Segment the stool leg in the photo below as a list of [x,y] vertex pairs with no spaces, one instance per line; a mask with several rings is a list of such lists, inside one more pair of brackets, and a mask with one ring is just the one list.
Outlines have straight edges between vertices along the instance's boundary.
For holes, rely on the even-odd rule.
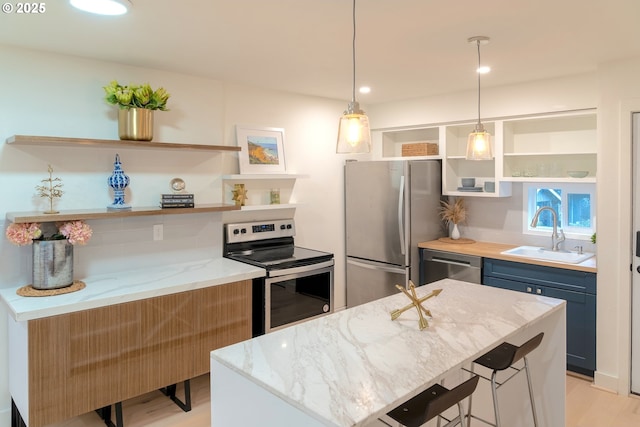
[[464,425],[464,411],[463,407],[462,402],[458,402],[459,418],[459,423],[461,427],[465,426]]
[[500,427],[500,421],[498,404],[497,395],[497,387],[496,378],[497,372],[493,371],[491,378],[491,386],[493,398],[493,402],[495,417],[495,425],[496,427]]
[[[468,410],[467,415],[468,413],[468,418],[467,427],[470,427],[471,421],[472,400],[473,394],[469,396],[469,403]],[[470,375],[473,376],[474,372],[474,365],[475,364],[471,363]],[[464,426],[464,424],[461,420],[461,426]]]
[[524,360],[524,365],[526,373],[528,386],[534,421],[534,426],[537,427],[538,425],[537,417],[536,412],[533,389],[530,374],[527,357],[525,355]]

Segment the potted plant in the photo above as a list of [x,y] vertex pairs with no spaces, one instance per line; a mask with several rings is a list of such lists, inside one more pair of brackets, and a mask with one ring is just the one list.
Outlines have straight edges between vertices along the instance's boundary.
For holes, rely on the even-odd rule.
[[453,224],[453,228],[450,235],[451,239],[456,240],[460,239],[460,233],[457,225],[466,221],[466,209],[464,205],[464,200],[461,198],[457,198],[454,203],[449,203],[441,200],[440,215],[447,225]]
[[103,87],[106,95],[104,100],[113,105],[118,105],[119,109],[118,115],[119,125],[119,138],[125,140],[136,140],[151,141],[153,138],[153,110],[167,111],[166,105],[170,94],[162,87],[154,91],[149,84],[123,86],[114,80],[107,86]]

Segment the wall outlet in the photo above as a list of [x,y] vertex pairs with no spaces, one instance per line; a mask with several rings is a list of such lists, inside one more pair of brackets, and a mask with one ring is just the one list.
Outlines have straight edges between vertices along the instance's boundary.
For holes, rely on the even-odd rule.
[[153,240],[156,241],[162,241],[163,239],[163,224],[155,224],[153,227]]

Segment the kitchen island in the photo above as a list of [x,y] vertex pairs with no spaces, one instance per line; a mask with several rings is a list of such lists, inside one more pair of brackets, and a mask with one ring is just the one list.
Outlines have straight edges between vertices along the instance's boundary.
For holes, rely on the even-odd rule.
[[0,299],[8,308],[9,366],[9,389],[12,400],[12,426],[40,427],[114,404],[142,394],[178,383],[208,372],[210,350],[251,338],[251,279],[264,276],[264,269],[226,259],[209,257],[155,267],[83,277],[86,287],[80,291],[55,296],[25,297],[16,294],[18,287],[0,288]]
[[[425,305],[433,315],[426,330],[419,331],[417,310],[411,309],[393,322],[388,313],[410,302],[403,294],[398,294],[213,351],[211,355],[211,426],[241,425],[246,426],[369,426],[382,425],[377,418],[440,380],[456,382],[465,377],[460,368],[469,366],[470,362],[503,341],[519,345],[540,332],[545,333],[542,344],[530,357],[538,417],[541,426],[554,427],[564,425],[565,379],[565,301],[482,286],[448,279],[417,288],[418,296],[423,296],[435,289],[443,289],[439,296],[428,300]],[[502,422],[511,427],[532,425],[524,375],[520,375],[500,391]],[[474,413],[490,419],[489,389],[483,381],[474,395]]]

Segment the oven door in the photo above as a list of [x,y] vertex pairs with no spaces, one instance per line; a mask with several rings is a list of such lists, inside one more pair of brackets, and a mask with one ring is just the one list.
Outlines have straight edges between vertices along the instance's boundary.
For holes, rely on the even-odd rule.
[[331,313],[333,309],[333,297],[334,271],[333,260],[316,264],[284,270],[271,271],[270,276],[264,280],[264,329],[265,333]]

